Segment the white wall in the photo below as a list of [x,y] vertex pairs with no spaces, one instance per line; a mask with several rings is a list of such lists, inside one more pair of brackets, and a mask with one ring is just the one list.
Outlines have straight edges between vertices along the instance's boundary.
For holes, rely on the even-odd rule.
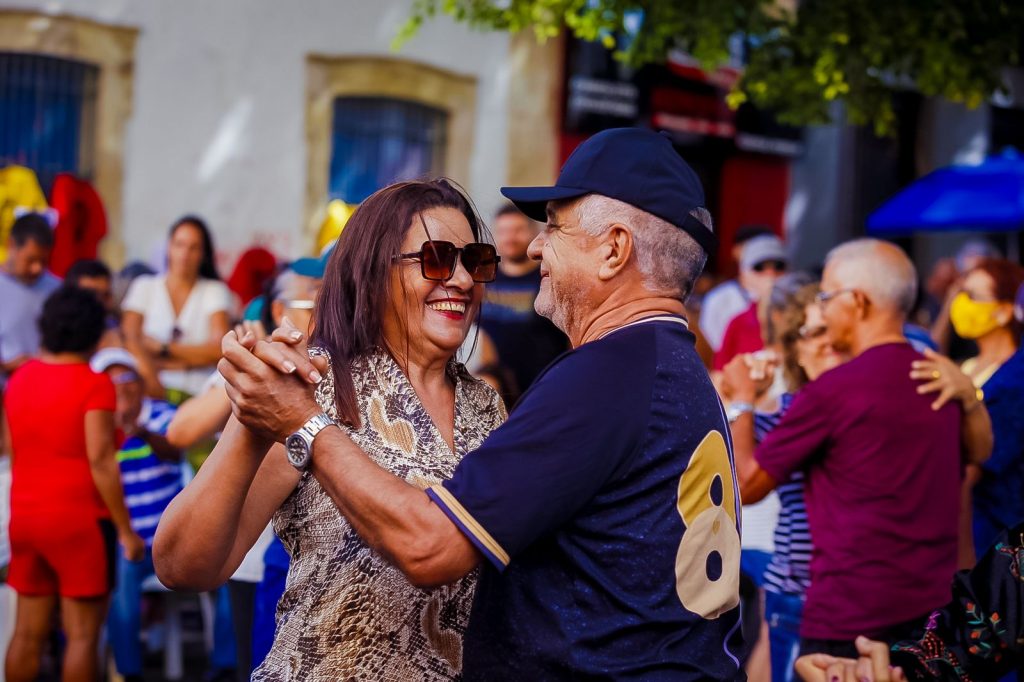
[[468,188],[485,216],[500,203],[497,189],[505,180],[508,76],[507,67],[508,38],[505,34],[475,32],[441,17],[430,23],[396,55],[390,49],[391,39],[408,14],[410,0],[54,0],[7,0],[6,6],[81,17],[139,29],[134,74],[133,110],[125,138],[124,231],[127,258],[150,258],[162,242],[170,222],[185,212],[197,212],[213,227],[223,270],[232,263],[237,252],[258,239],[284,257],[301,255],[309,245],[303,237],[307,152],[305,148],[305,59],[308,54],[394,56],[427,64],[477,78],[478,100],[470,178],[455,178]]

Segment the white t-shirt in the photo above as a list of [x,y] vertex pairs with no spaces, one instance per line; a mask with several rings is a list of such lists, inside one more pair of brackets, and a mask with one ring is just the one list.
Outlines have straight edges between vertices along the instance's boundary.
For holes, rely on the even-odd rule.
[[231,580],[253,583],[258,583],[262,581],[265,567],[264,558],[267,549],[273,540],[274,536],[272,525],[268,524],[264,529],[254,545],[247,553],[235,573],[231,576]]
[[[143,316],[143,334],[163,343],[171,343],[175,328],[179,331],[176,341],[185,345],[203,344],[210,341],[211,327],[211,316],[222,311],[230,313],[232,306],[232,294],[225,284],[217,280],[201,279],[195,283],[179,315],[175,316],[173,306],[166,285],[166,275],[139,276],[131,285],[121,306],[124,311],[136,312]],[[213,367],[213,365],[182,370],[165,370],[160,372],[160,380],[166,388],[180,390],[195,395],[200,392]]]

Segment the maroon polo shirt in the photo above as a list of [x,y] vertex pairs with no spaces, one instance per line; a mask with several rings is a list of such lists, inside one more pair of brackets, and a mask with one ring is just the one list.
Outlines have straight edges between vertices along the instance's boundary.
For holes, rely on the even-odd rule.
[[861,634],[875,636],[892,626],[921,617],[948,601],[950,582],[957,566],[957,538],[961,465],[961,406],[953,401],[936,412],[929,407],[935,397],[917,394],[918,383],[909,377],[912,361],[923,357],[904,342],[872,347],[851,361],[828,372],[801,390],[784,418],[755,452],[759,466],[777,481],[785,481],[795,469],[807,471],[806,500],[814,550],[811,565],[811,585],[806,598],[801,635],[808,638],[850,640]]

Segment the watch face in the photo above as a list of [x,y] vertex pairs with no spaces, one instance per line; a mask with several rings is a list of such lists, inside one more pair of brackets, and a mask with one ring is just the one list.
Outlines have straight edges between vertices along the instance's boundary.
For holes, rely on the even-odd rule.
[[286,451],[289,462],[294,466],[298,468],[304,468],[309,460],[309,448],[305,440],[300,436],[296,434],[292,434],[286,439],[285,444]]

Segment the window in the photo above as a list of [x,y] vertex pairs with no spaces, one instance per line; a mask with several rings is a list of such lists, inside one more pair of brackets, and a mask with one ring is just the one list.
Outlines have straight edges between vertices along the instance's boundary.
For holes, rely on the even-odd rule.
[[85,63],[53,57],[13,52],[0,52],[0,165],[16,164],[25,166],[35,171],[44,191],[48,193],[54,178],[59,172],[70,172],[87,179],[92,179],[93,172],[95,116],[99,68]]
[[397,99],[370,97],[338,97],[334,102],[329,189],[330,197],[352,204],[361,202],[375,191],[393,182],[412,179],[427,175],[439,175],[445,171],[445,153],[447,146],[448,115],[442,110],[416,103]]

